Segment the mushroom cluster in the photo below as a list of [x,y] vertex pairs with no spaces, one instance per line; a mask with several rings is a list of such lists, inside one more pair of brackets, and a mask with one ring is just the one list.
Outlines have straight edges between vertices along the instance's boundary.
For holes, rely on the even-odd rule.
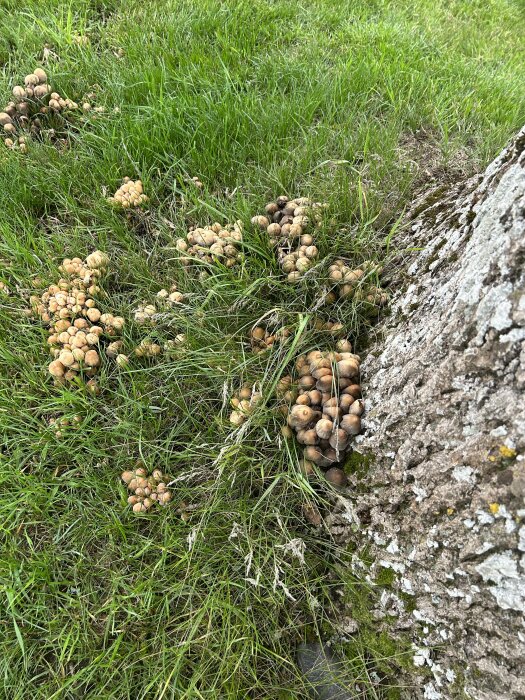
[[32,295],[30,299],[32,315],[39,318],[50,327],[48,341],[53,360],[48,367],[49,372],[55,379],[55,383],[63,383],[73,380],[81,372],[88,377],[93,377],[98,371],[101,361],[100,355],[103,337],[114,338],[124,327],[124,318],[100,311],[94,298],[101,291],[98,283],[108,264],[108,256],[100,251],[94,251],[83,261],[79,258],[65,259],[59,269],[64,276],[55,284],[50,285],[40,296]]
[[53,418],[55,417],[50,418],[48,422],[49,426],[53,429],[57,438],[63,437],[64,433],[70,429],[77,429],[82,421],[81,416],[75,415],[70,418],[66,416],[64,416]]
[[[156,302],[159,306],[172,307],[184,303],[185,299],[184,294],[178,290],[176,283],[170,286],[170,290],[162,289],[156,294]],[[157,314],[160,312],[155,303],[143,303],[134,310],[134,318],[135,322],[141,325],[154,325],[157,319]]]
[[238,244],[242,241],[242,221],[237,221],[236,223],[223,226],[218,222],[210,226],[193,228],[187,233],[186,238],[179,238],[176,243],[177,250],[182,253],[181,262],[185,265],[190,265],[193,259],[197,258],[208,263],[220,262],[227,267],[232,267],[240,260],[241,256]]
[[134,181],[128,177],[124,177],[122,185],[117,190],[114,195],[108,198],[108,202],[116,206],[124,208],[137,208],[148,201],[148,197],[144,194],[142,181],[138,180]]
[[138,513],[147,511],[156,504],[163,506],[168,504],[172,499],[172,493],[167,485],[168,479],[159,469],[153,470],[150,476],[144,467],[139,467],[134,470],[124,471],[121,476],[131,494],[126,501],[133,507],[133,512]]
[[283,326],[273,333],[270,333],[266,327],[257,325],[250,332],[250,340],[252,351],[256,354],[264,351],[271,347],[276,343],[280,343],[291,335],[289,327]]
[[[14,100],[7,104],[4,111],[0,111],[0,126],[3,130],[5,138],[3,143],[10,148],[19,150],[24,154],[28,149],[26,134],[38,135],[42,130],[42,118],[47,115],[62,114],[79,110],[79,105],[72,100],[62,97],[59,93],[52,91],[51,87],[47,82],[47,76],[43,68],[35,68],[34,72],[24,77],[24,86],[16,85],[13,89]],[[92,106],[88,103],[84,103],[81,108],[85,111],[89,111]],[[55,136],[55,130],[50,128],[47,133],[51,136]]]
[[314,330],[318,331],[329,332],[332,336],[336,337],[340,335],[345,333],[345,328],[343,324],[339,322],[325,321],[318,317],[314,317],[311,322],[311,326]]
[[249,383],[245,383],[237,393],[232,398],[230,402],[234,410],[230,414],[229,419],[231,424],[237,427],[241,426],[248,418],[254,410],[257,405],[261,400],[262,396],[260,392],[256,391],[256,387]]
[[252,224],[267,232],[272,246],[276,248],[278,261],[289,282],[297,282],[320,255],[313,236],[308,231],[314,226],[318,226],[321,220],[320,213],[327,205],[312,201],[307,198],[290,199],[285,196],[279,196],[275,202],[268,203],[265,208],[267,214],[255,216],[251,219]]
[[366,301],[377,306],[384,306],[388,301],[388,294],[378,286],[362,285],[368,273],[375,272],[379,275],[381,268],[371,261],[366,261],[357,268],[353,269],[348,266],[344,260],[338,259],[329,268],[329,279],[335,285],[333,290],[329,292],[325,299],[326,303],[333,303],[338,299],[353,298]]
[[176,283],[171,285],[169,290],[165,289],[161,289],[156,296],[158,301],[166,306],[171,307],[175,306],[175,305],[184,303],[185,299],[183,293],[179,291]]
[[139,345],[135,348],[134,352],[135,356],[140,357],[144,357],[149,358],[156,357],[161,354],[162,350],[160,345],[152,341],[146,339],[141,341]]
[[[288,415],[288,426],[295,431],[298,442],[304,446],[302,470],[306,473],[311,473],[314,464],[327,470],[325,476],[331,482],[337,485],[345,485],[347,481],[345,473],[339,465],[343,460],[346,452],[350,450],[351,439],[361,431],[361,416],[364,410],[359,381],[360,357],[351,352],[351,344],[347,341],[339,341],[337,352],[312,351],[298,358],[295,367],[298,377],[298,391]],[[292,385],[291,378],[283,378],[288,384]]]
[[169,355],[174,353],[186,344],[187,336],[181,333],[176,335],[174,339],[170,339],[165,342],[163,346],[163,351]]
[[157,313],[157,307],[153,304],[146,304],[138,306],[134,313],[134,318],[135,322],[141,325],[149,324],[153,324],[155,321],[155,316]]

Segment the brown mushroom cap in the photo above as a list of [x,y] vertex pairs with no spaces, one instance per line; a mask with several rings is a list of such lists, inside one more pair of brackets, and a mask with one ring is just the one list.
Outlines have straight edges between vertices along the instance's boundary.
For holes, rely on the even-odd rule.
[[337,467],[332,467],[325,472],[325,478],[333,485],[342,487],[348,485],[348,479],[344,471]]
[[328,439],[332,433],[334,426],[332,421],[326,418],[323,418],[317,422],[316,427],[315,425],[315,430],[318,436],[323,439]]
[[319,439],[315,429],[310,429],[306,430],[298,430],[297,435],[297,440],[300,444],[307,445],[316,445],[319,441]]
[[342,394],[340,397],[339,402],[339,406],[346,414],[354,402],[356,400],[350,395],[346,394]]
[[268,225],[269,227],[269,222],[267,217],[263,216],[255,216],[251,218],[251,223],[258,226],[262,229],[267,229]]
[[65,368],[63,364],[58,360],[53,360],[48,366],[48,370],[51,375],[58,378],[63,377],[65,372]]
[[357,416],[361,416],[363,414],[365,406],[364,407],[364,402],[361,400],[355,400],[351,405],[349,409],[349,414]]
[[314,463],[306,459],[303,459],[299,461],[299,470],[303,475],[307,477],[313,474],[314,472]]
[[341,428],[349,435],[358,435],[361,429],[361,421],[359,417],[355,415],[347,414],[342,417],[340,424]]
[[307,446],[304,451],[304,458],[309,461],[320,466],[328,466],[330,463],[325,457],[320,447],[316,446]]
[[301,376],[298,382],[298,383],[301,388],[305,390],[310,390],[314,388],[316,383],[316,381],[313,376],[309,375]]
[[348,434],[343,429],[339,428],[339,429],[334,430],[329,439],[330,446],[336,450],[342,451],[346,449],[348,442]]
[[33,75],[35,75],[38,79],[40,83],[45,83],[47,80],[47,75],[43,69],[39,67],[33,71]]
[[352,396],[356,399],[361,397],[361,386],[358,384],[352,384],[344,389],[342,392],[343,394],[347,394]]
[[302,428],[306,427],[315,417],[315,412],[308,406],[296,405],[292,407],[290,414],[290,419],[293,427]]
[[85,354],[84,360],[85,364],[89,367],[97,367],[100,363],[100,358],[96,350],[88,350]]
[[359,372],[359,365],[356,361],[350,360],[342,360],[337,363],[337,369],[339,376],[347,378],[354,377],[358,376]]

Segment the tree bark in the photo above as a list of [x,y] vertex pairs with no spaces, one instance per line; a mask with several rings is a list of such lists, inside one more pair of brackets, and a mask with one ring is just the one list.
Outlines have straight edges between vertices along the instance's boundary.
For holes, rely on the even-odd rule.
[[404,286],[394,299],[389,316],[380,326],[378,343],[362,364],[367,412],[357,450],[374,458],[367,476],[368,492],[357,500],[367,550],[373,553],[372,577],[384,566],[397,572],[392,598],[383,596],[376,617],[395,614],[394,633],[412,636],[415,663],[428,671],[426,678],[415,672],[409,681],[417,686],[414,697],[497,699],[525,697],[525,201],[525,128],[482,175],[444,195],[434,190],[414,206],[409,232],[397,245],[409,252]]

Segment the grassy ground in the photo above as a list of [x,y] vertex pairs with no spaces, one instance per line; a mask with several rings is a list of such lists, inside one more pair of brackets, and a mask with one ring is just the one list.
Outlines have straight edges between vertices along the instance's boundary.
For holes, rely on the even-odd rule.
[[[348,599],[362,602],[369,592],[347,572],[350,554],[303,520],[301,506],[326,499],[327,489],[300,476],[295,445],[280,440],[279,423],[270,409],[261,409],[239,435],[228,423],[227,396],[245,380],[260,381],[266,396],[294,354],[315,347],[330,347],[330,339],[303,328],[323,284],[327,261],[300,287],[285,285],[262,237],[247,227],[245,263],[231,271],[219,269],[203,284],[183,270],[174,251],[174,239],[192,223],[248,219],[277,194],[307,195],[330,203],[330,218],[320,234],[321,258],[343,254],[356,264],[369,257],[384,260],[391,231],[416,187],[433,178],[449,180],[483,167],[525,118],[524,7],[518,0],[399,0],[317,0],[300,5],[294,1],[130,0],[0,1],[0,96],[7,103],[12,86],[42,61],[45,44],[52,86],[75,100],[91,91],[107,111],[71,133],[71,148],[62,152],[45,143],[32,145],[27,156],[0,148],[0,276],[12,293],[0,300],[1,560],[0,672],[5,699],[303,698],[307,691],[295,668],[294,651],[300,640],[328,635],[341,584]],[[21,314],[33,275],[52,283],[63,256],[85,255],[98,246],[109,253],[111,264],[106,307],[130,319],[137,302],[152,299],[159,289],[176,281],[190,300],[183,309],[166,315],[154,332],[160,342],[185,332],[187,348],[151,364],[134,359],[127,371],[106,362],[101,373],[102,394],[94,398],[78,388],[54,388],[46,372],[48,358],[43,330]],[[363,636],[352,643],[349,667],[364,697],[392,697],[399,655],[371,635],[363,617]],[[139,459],[178,478],[173,506],[138,518],[129,511],[118,475]],[[151,201],[145,225],[136,226],[104,200],[125,175],[141,177]],[[294,329],[294,344],[254,357],[245,342],[248,329],[265,314],[282,320]],[[329,318],[342,320],[361,351],[373,321],[355,301],[333,307]],[[48,417],[81,415],[79,428],[56,439]],[[290,555],[285,544],[298,537],[306,543],[304,562]],[[124,335],[129,350],[145,333],[130,321]],[[205,190],[198,192],[183,179],[199,175]],[[368,679],[370,668],[384,674],[383,686]],[[188,519],[176,511],[182,501],[193,507]]]

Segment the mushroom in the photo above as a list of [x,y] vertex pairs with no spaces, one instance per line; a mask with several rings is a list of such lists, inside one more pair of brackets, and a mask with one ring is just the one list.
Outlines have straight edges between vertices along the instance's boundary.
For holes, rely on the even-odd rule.
[[342,417],[340,424],[341,428],[350,435],[358,435],[361,429],[361,421],[359,417],[351,414],[347,414]]
[[325,477],[327,481],[336,486],[345,487],[348,483],[348,479],[344,471],[337,467],[330,467],[325,473]]
[[316,432],[319,437],[323,439],[329,439],[331,435],[334,428],[333,422],[326,418],[325,418],[318,421],[315,427]]
[[302,428],[306,427],[310,423],[311,423],[315,416],[315,412],[308,406],[296,405],[292,407],[290,414],[290,420],[293,427],[298,428]]
[[303,430],[298,430],[297,435],[297,439],[300,444],[307,445],[316,445],[319,441],[318,435],[315,429],[310,429],[306,430],[302,429]]

